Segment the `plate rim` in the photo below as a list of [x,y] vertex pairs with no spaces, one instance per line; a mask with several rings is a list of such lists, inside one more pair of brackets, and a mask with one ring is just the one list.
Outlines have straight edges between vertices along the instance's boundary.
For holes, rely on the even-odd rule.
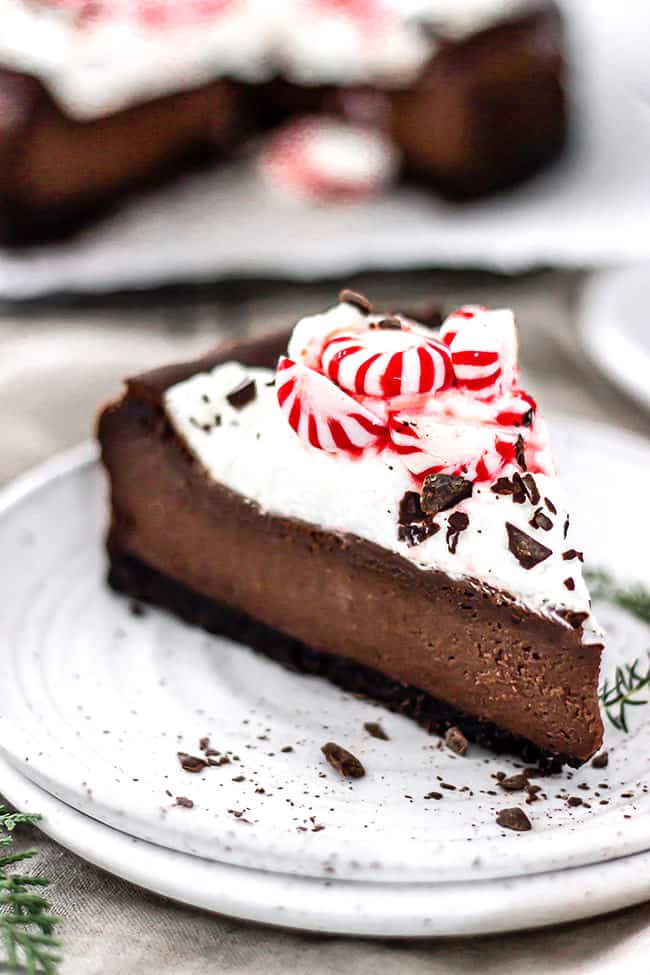
[[[521,877],[436,884],[416,882],[382,884],[286,875],[209,861],[137,839],[87,816],[41,789],[0,756],[0,788],[7,799],[22,811],[44,812],[38,828],[73,854],[130,884],[181,904],[241,920],[283,929],[329,935],[372,937],[387,940],[406,937],[420,939],[485,935],[547,928],[557,924],[575,922],[640,904],[650,898],[650,852],[643,852],[605,862]],[[551,885],[557,897],[552,901],[549,896]],[[474,910],[466,909],[472,895]],[[183,870],[190,870],[183,883]]]

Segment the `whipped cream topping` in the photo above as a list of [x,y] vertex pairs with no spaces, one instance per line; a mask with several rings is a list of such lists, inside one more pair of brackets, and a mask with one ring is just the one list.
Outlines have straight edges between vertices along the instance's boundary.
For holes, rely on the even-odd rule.
[[[278,370],[250,369],[232,361],[168,388],[163,405],[173,427],[212,478],[274,515],[295,518],[336,533],[358,536],[397,554],[423,570],[440,570],[457,579],[474,579],[539,614],[564,622],[573,614],[584,614],[583,636],[586,643],[599,639],[578,557],[573,555],[563,492],[552,467],[545,427],[530,399],[521,400],[516,384],[495,394],[491,402],[480,400],[456,383],[445,390],[410,398],[413,422],[437,426],[431,443],[418,443],[415,451],[403,452],[390,424],[404,396],[388,402],[377,397],[349,394],[318,370],[319,352],[335,332],[373,334],[382,320],[345,302],[322,314],[299,321]],[[404,495],[417,496],[427,476],[407,462],[416,454],[425,456],[428,470],[443,470],[473,482],[471,495],[435,515],[436,533],[409,534],[400,530]],[[495,472],[477,472],[477,462],[497,439],[514,431],[494,419],[514,402],[530,411],[526,425],[514,428],[522,439],[499,456]],[[527,568],[525,557],[514,552],[511,536],[519,531],[546,555]],[[256,396],[243,407],[233,406],[228,397],[247,377],[255,380]],[[402,318],[399,326],[426,341],[437,334]],[[534,494],[510,491],[522,476],[522,449],[528,469],[524,474]],[[398,330],[392,317],[386,335]]]
[[[516,13],[526,0],[315,0],[108,0],[99,4],[85,0],[0,0],[0,59],[5,66],[37,75],[70,114],[83,119],[110,113],[127,104],[209,82],[221,76],[259,82],[279,73],[300,84],[376,85],[394,88],[410,84],[437,47],[436,35],[461,38]],[[434,31],[423,30],[418,21],[431,22]]]

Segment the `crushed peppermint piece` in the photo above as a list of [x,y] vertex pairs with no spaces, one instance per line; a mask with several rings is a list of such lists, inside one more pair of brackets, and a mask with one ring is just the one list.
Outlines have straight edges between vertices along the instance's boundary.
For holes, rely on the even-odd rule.
[[509,522],[506,522],[509,549],[523,568],[531,569],[552,555],[552,550],[539,542]]

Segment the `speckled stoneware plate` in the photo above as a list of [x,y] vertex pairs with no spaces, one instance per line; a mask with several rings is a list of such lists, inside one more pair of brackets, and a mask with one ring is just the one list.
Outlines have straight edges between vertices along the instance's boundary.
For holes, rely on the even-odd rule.
[[645,310],[650,300],[650,268],[647,263],[627,268],[601,272],[592,275],[584,290],[578,312],[578,322],[583,348],[601,372],[643,406],[650,411],[650,328]]
[[429,937],[475,935],[509,931],[573,921],[641,903],[650,897],[650,853],[642,853],[604,863],[524,877],[459,883],[375,883],[299,877],[273,872],[253,871],[180,853],[139,840],[91,819],[42,790],[0,757],[0,786],[7,798],[21,810],[42,814],[41,829],[54,839],[93,864],[143,888],[193,906],[250,921],[324,933],[389,937]]
[[[0,686],[6,689],[0,702],[0,748],[24,776],[77,809],[128,834],[186,854],[246,868],[305,877],[384,883],[443,883],[511,877],[598,862],[650,849],[650,708],[633,708],[629,734],[608,727],[609,766],[541,779],[540,800],[526,807],[524,793],[504,793],[495,782],[496,771],[515,772],[516,762],[473,748],[461,759],[410,722],[315,679],[291,673],[242,646],[203,634],[154,609],[135,616],[126,600],[105,589],[102,539],[106,518],[105,483],[92,448],[86,448],[46,465],[7,490],[0,501],[0,585],[3,596],[0,624]],[[573,502],[574,526],[593,563],[625,577],[643,579],[650,542],[650,513],[642,501],[650,495],[650,447],[641,440],[604,427],[557,419],[554,442]],[[618,608],[601,606],[610,641],[605,670],[645,654],[650,643],[649,628]],[[364,762],[367,777],[354,783],[340,779],[324,760],[319,748],[328,738],[349,747]],[[180,769],[178,750],[196,754],[204,736],[231,761],[195,775]],[[496,825],[497,811],[522,804],[533,823],[530,832],[514,833]],[[391,739],[386,742],[369,736],[363,724],[379,720]],[[612,473],[619,484],[635,486],[613,504]],[[193,809],[176,803],[178,795],[194,802]],[[583,805],[569,805],[568,797],[582,798]]]

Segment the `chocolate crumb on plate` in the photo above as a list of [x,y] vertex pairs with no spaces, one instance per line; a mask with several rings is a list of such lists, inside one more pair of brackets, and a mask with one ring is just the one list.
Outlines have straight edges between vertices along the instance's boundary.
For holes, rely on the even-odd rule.
[[183,770],[192,773],[198,773],[204,770],[208,764],[203,758],[195,756],[182,752],[178,752],[177,756]]
[[421,507],[424,513],[433,516],[456,505],[471,496],[473,491],[473,483],[463,477],[443,474],[429,474],[424,480],[421,497]]
[[515,831],[521,832],[531,830],[532,826],[525,812],[520,807],[513,807],[504,809],[499,811],[496,817],[496,821],[499,826]]
[[370,314],[373,310],[372,304],[366,296],[350,289],[344,289],[339,292],[339,302],[352,305],[365,314]]
[[230,763],[230,759],[227,755],[223,755],[217,759],[209,758],[208,761],[208,765],[214,767],[222,766]]
[[523,568],[531,569],[546,559],[552,554],[552,550],[531,537],[509,522],[506,521],[509,549]]
[[468,749],[469,744],[467,739],[457,727],[453,726],[447,729],[444,737],[445,745],[452,751],[461,756],[465,755]]
[[255,399],[257,394],[256,383],[255,379],[247,377],[242,380],[237,386],[226,395],[226,399],[231,406],[237,409],[243,408]]
[[246,781],[246,779],[244,775],[239,775],[237,776],[232,778],[232,781],[236,783],[240,783]]
[[591,766],[596,769],[602,769],[608,767],[609,758],[607,750],[595,755],[591,762]]
[[508,777],[499,780],[500,787],[509,792],[520,791],[526,790],[529,784],[527,776],[523,773],[516,773]]
[[570,796],[567,800],[567,805],[570,807],[578,807],[583,805],[583,801],[581,797],[575,796]]
[[361,762],[351,753],[341,746],[333,742],[328,742],[322,746],[321,750],[329,764],[343,777],[356,779],[365,776],[365,769]]
[[283,747],[279,750],[283,753],[290,753],[294,750],[292,746],[288,745]]
[[379,722],[366,722],[364,725],[365,730],[373,737],[377,739],[386,741],[390,740],[388,735]]
[[210,747],[210,740],[208,736],[203,736],[199,741],[199,749],[205,753]]
[[443,794],[437,791],[432,791],[424,796],[425,801],[426,800],[430,799],[439,800],[443,799]]
[[176,805],[181,807],[190,809],[194,807],[194,802],[190,799],[186,797],[182,796],[176,796]]

